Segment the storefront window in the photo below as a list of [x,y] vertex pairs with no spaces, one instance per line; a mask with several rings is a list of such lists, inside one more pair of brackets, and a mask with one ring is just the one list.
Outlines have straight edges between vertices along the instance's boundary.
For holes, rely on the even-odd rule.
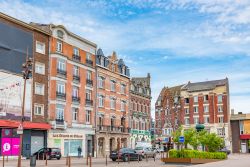
[[78,147],[80,146],[82,149],[82,140],[78,140],[74,139],[76,140],[64,140],[64,156],[68,156],[66,155],[73,156],[77,156],[78,154]]

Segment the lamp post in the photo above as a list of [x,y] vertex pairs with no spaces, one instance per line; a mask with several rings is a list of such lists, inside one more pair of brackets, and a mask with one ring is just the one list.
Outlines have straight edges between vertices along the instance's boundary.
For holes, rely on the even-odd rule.
[[23,71],[22,71],[24,82],[23,98],[22,105],[22,110],[20,124],[17,132],[20,136],[19,151],[18,159],[18,163],[17,167],[21,167],[21,157],[22,151],[23,135],[23,123],[25,119],[24,118],[25,104],[26,88],[26,83],[27,79],[29,79],[32,72],[31,67],[32,69],[32,58],[28,58],[28,49],[27,51],[26,62],[22,65]]

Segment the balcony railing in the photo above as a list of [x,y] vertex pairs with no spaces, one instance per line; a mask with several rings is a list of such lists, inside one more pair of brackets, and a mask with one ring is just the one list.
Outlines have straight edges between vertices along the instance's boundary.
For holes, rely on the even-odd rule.
[[113,126],[99,125],[97,127],[98,132],[99,131],[107,132],[118,133],[129,133],[130,132],[130,128],[126,128],[121,126],[119,127]]
[[62,119],[57,119],[55,120],[57,125],[64,125],[64,120]]
[[87,79],[86,80],[87,85],[93,86],[93,80]]
[[81,61],[81,57],[78,55],[73,54],[73,60],[80,62]]
[[66,71],[61,69],[57,69],[57,74],[59,74],[65,77],[66,77],[67,73]]
[[80,82],[80,76],[77,75],[73,75],[73,80],[79,82]]
[[66,93],[58,92],[56,92],[56,97],[62,99],[66,100]]
[[92,60],[86,59],[86,64],[87,64],[91,66],[93,66],[93,61]]
[[86,104],[86,105],[91,106],[93,106],[93,100],[87,99],[85,100]]
[[80,103],[80,97],[78,97],[72,96],[72,101],[75,102]]

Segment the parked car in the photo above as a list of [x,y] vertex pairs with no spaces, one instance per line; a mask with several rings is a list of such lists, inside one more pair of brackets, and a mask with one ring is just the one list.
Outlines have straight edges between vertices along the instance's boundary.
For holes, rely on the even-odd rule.
[[225,147],[221,149],[220,148],[219,152],[223,152],[227,154],[228,156],[231,152],[231,151]]
[[142,156],[137,153],[136,152],[134,149],[128,148],[123,148],[119,150],[120,151],[116,150],[111,152],[110,157],[113,160],[111,161],[116,161],[118,158],[119,156],[119,159],[124,160],[122,161],[126,162],[130,160],[138,160],[138,156],[139,157],[139,161],[143,160],[142,159]]
[[39,150],[33,154],[33,156],[36,155],[36,158],[39,159],[45,159],[46,154],[47,155],[47,159],[52,160],[50,159],[55,158],[59,160],[60,160],[61,156],[61,150],[58,148],[43,148]]
[[152,148],[148,147],[136,147],[135,150],[138,154],[141,154],[144,159],[147,155],[147,157],[152,157],[153,159],[156,155],[156,154]]

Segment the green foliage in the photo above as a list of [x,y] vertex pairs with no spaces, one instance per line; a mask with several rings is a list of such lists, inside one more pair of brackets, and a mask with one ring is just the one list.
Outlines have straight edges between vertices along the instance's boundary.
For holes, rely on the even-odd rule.
[[218,137],[215,133],[210,133],[212,134],[206,133],[208,134],[205,134],[201,140],[202,140],[203,145],[207,148],[209,152],[214,152],[218,150],[224,146],[224,142],[222,138]]
[[206,152],[194,150],[175,150],[173,149],[169,151],[169,157],[172,158],[191,158],[208,159],[226,159],[227,157],[226,153],[220,152]]
[[180,127],[174,132],[173,133],[173,141],[176,143],[180,144],[179,141],[179,137],[182,136],[182,127]]
[[187,145],[190,144],[190,143],[193,139],[194,134],[196,133],[195,129],[191,128],[191,129],[184,130],[184,135],[185,139],[184,144],[186,149],[187,149]]

